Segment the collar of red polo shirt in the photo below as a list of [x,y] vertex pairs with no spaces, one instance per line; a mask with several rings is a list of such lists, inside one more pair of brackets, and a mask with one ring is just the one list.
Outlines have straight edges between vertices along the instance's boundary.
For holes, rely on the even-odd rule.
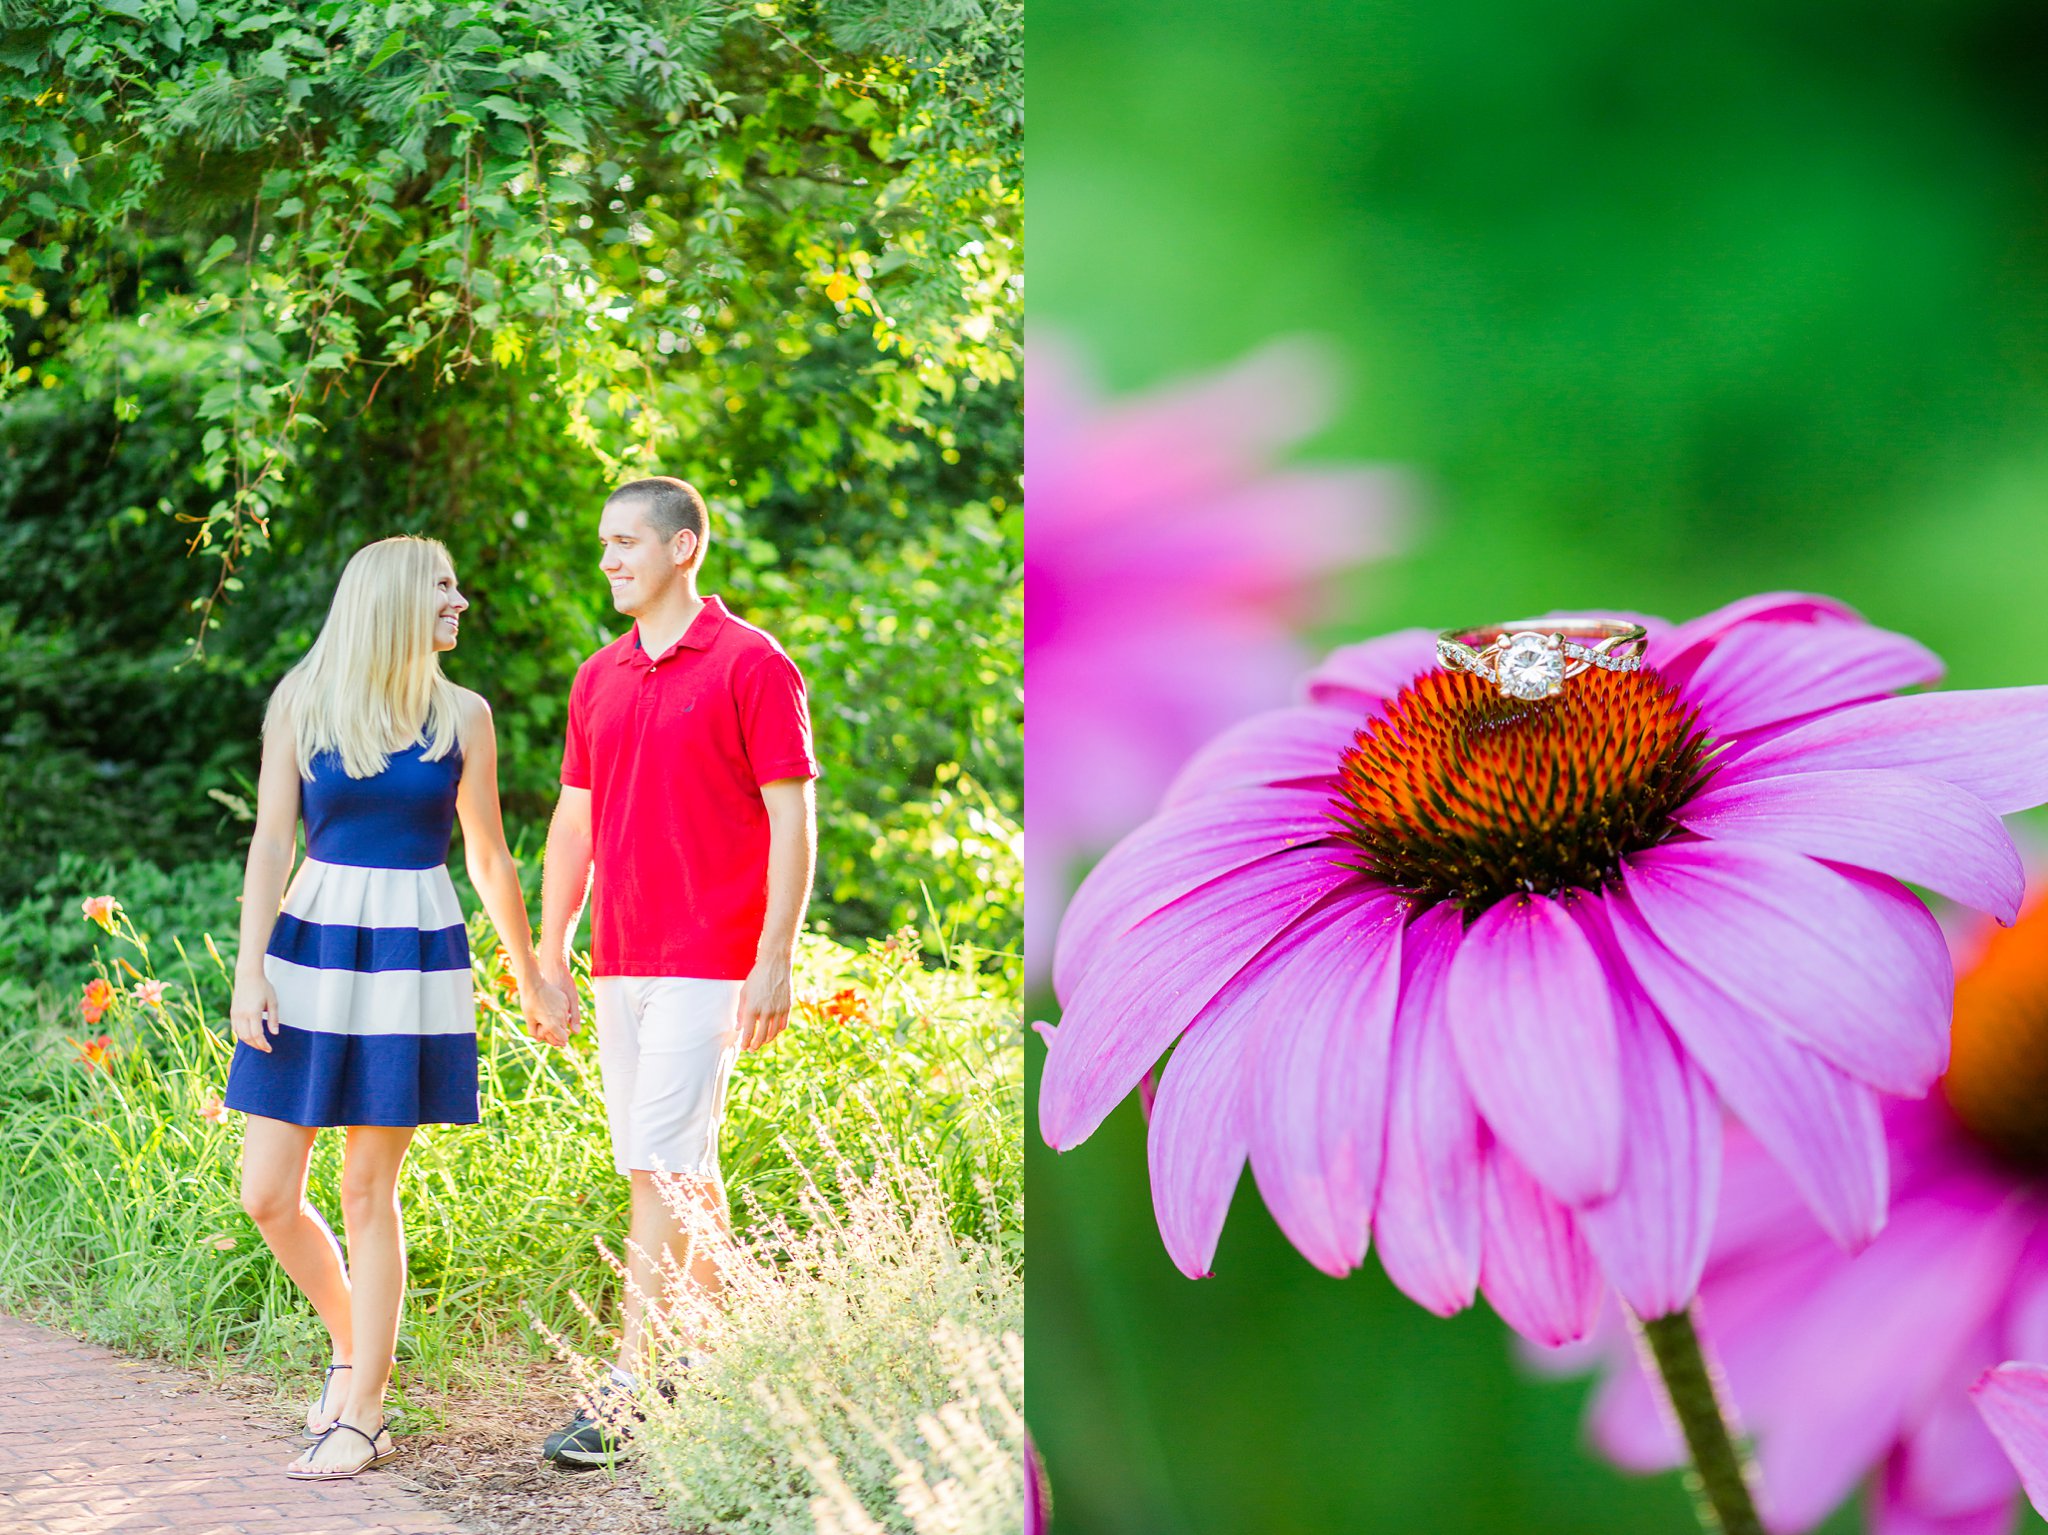
[[[703,606],[681,637],[663,652],[664,657],[679,648],[701,650],[708,649],[729,616],[720,598],[714,594],[702,597]],[[647,654],[641,638],[639,625],[636,621],[632,633],[633,645],[621,649],[616,658],[616,664],[644,668],[652,665],[662,657]]]

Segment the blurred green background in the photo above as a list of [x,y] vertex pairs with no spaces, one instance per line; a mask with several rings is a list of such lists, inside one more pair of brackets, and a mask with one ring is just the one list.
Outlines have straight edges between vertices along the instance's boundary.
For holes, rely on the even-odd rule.
[[[1397,461],[1419,473],[1429,516],[1411,553],[1352,579],[1325,641],[1572,606],[1624,606],[1681,618],[1751,591],[1793,586],[1830,592],[1935,646],[1964,686],[2042,681],[2036,635],[2048,560],[2048,10],[2014,3],[1741,3],[1697,10],[1633,0],[1252,3],[1248,0],[1031,0],[1033,324],[1077,337],[1119,392],[1226,363],[1279,333],[1329,337],[1347,365],[1345,406],[1310,457]],[[1681,1531],[1694,1527],[1678,1478],[1623,1478],[1580,1447],[1583,1383],[1537,1381],[1514,1365],[1509,1335],[1484,1309],[1441,1323],[1396,1295],[1374,1266],[1340,1284],[1287,1248],[1249,1189],[1241,1191],[1211,1281],[1181,1279],[1153,1230],[1137,1109],[1127,1105],[1083,1148],[1055,1160],[1030,1126],[1030,1416],[1052,1472],[1059,1535],[1173,1535],[1231,1531]],[[1827,1531],[1862,1528],[1850,1508]]]

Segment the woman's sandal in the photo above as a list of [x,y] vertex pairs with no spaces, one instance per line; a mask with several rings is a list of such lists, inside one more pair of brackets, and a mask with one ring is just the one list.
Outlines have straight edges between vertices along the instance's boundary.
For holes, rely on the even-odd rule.
[[[315,1412],[324,1413],[327,1397],[331,1384],[332,1374],[339,1370],[348,1370],[353,1367],[348,1364],[336,1364],[328,1367],[324,1377],[321,1392],[315,1407]],[[328,1430],[316,1432],[308,1428],[301,1436],[307,1443],[316,1443]]]
[[[348,1423],[338,1422],[316,1440],[314,1449],[338,1431],[345,1429],[363,1439],[370,1447],[371,1453],[365,1460],[353,1468],[316,1470],[287,1468],[286,1475],[294,1480],[335,1480],[352,1479],[365,1471],[377,1468],[396,1458],[397,1452],[395,1445],[388,1451],[378,1451],[376,1438]],[[389,1421],[379,1426],[379,1437],[389,1431]]]

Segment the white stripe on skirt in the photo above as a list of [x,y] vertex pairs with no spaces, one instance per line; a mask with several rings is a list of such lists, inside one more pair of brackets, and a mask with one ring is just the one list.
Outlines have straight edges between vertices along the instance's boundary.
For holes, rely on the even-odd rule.
[[475,1032],[475,1005],[470,969],[439,971],[398,970],[371,972],[305,967],[266,954],[264,970],[277,994],[280,1025],[310,1032],[353,1035],[462,1034]]
[[463,923],[464,915],[445,865],[416,871],[331,864],[309,859],[303,861],[286,895],[282,911],[306,921],[334,925],[435,930]]

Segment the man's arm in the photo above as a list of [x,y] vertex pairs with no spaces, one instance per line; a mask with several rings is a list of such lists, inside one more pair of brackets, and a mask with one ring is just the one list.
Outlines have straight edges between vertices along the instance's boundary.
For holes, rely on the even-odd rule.
[[563,785],[552,818],[544,855],[542,898],[542,934],[538,953],[542,978],[565,994],[570,1032],[574,1032],[580,1024],[580,1004],[570,967],[570,948],[590,886],[593,863],[593,844],[590,789]]
[[792,1001],[792,974],[796,937],[808,899],[814,870],[816,837],[813,783],[808,779],[783,779],[760,787],[770,826],[766,913],[756,961],[743,987],[738,1019],[741,1047],[749,1052],[770,1043],[786,1026]]

